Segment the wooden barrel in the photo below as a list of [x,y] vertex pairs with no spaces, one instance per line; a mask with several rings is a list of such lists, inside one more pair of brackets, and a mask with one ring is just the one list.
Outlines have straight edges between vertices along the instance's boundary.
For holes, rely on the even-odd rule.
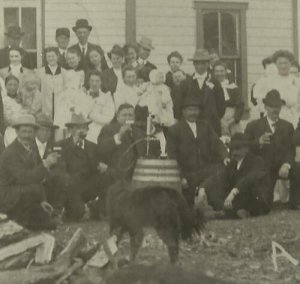
[[171,160],[151,159],[141,158],[137,161],[133,176],[132,183],[134,189],[138,189],[151,186],[160,186],[181,191],[181,180],[177,162],[176,160]]

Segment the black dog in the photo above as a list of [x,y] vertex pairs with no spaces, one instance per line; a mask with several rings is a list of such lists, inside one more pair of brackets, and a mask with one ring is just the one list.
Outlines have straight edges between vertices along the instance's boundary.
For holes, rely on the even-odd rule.
[[131,255],[131,260],[134,260],[143,240],[144,235],[142,230],[146,227],[152,227],[156,230],[158,235],[167,246],[171,263],[175,263],[178,259],[180,237],[184,240],[191,238],[194,232],[199,235],[204,226],[203,214],[199,209],[194,211],[189,208],[185,200],[181,194],[174,190],[160,187],[151,187],[135,190],[130,189],[129,186],[121,183],[113,186],[108,190],[107,201],[107,211],[109,219],[111,233],[115,233],[119,230],[117,234],[119,241],[123,233],[128,232],[130,237]]

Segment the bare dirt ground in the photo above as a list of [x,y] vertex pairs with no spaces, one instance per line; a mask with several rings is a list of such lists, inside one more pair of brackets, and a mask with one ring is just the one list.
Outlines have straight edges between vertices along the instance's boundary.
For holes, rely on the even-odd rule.
[[[180,257],[180,265],[184,267],[198,269],[209,275],[222,279],[232,281],[239,284],[267,284],[300,283],[300,265],[296,267],[283,258],[278,260],[279,272],[274,272],[271,256],[272,251],[271,246],[271,241],[275,241],[282,245],[293,257],[300,260],[300,212],[296,211],[275,211],[267,216],[240,221],[241,220],[216,220],[208,222],[205,230],[205,234],[208,241],[208,246],[202,243],[196,242],[189,244],[181,242]],[[63,246],[72,235],[78,227],[82,227],[87,237],[88,241],[92,243],[109,237],[108,230],[108,226],[106,222],[85,222],[87,223],[67,224],[60,226],[55,234],[59,245]],[[159,264],[168,263],[167,250],[153,231],[147,229],[144,245],[139,253],[137,263],[154,264]],[[123,257],[129,255],[128,237],[125,238],[120,245],[118,256]]]

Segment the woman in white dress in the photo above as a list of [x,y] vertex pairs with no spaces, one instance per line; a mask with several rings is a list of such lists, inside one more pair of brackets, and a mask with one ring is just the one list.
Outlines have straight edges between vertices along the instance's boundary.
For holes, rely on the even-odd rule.
[[50,47],[45,49],[45,62],[46,60],[45,66],[40,69],[41,86],[42,100],[42,109],[43,113],[49,117],[54,118],[54,112],[57,107],[58,103],[59,97],[63,90],[63,80],[62,69],[60,65],[59,67],[58,60],[58,50],[54,47]]
[[[57,104],[54,116],[54,124],[59,126],[62,130],[66,130],[65,123],[71,119],[72,113],[80,113],[86,117],[87,117],[90,111],[92,102],[91,98],[86,93],[84,86],[85,75],[83,70],[79,69],[79,65],[81,57],[78,50],[70,48],[67,52],[66,59],[68,66],[72,69],[68,70],[65,70],[62,72],[64,89],[57,100]],[[63,138],[65,137],[56,137],[56,139]]]
[[22,66],[22,52],[20,48],[11,48],[9,52],[9,59],[10,65],[1,69],[0,70],[0,76],[5,80],[8,75],[13,75],[19,79],[19,83],[21,87],[22,85],[22,81],[23,75],[27,74],[27,73],[32,71]]
[[278,73],[268,77],[257,87],[260,94],[265,94],[257,98],[257,102],[261,110],[263,110],[263,103],[262,101],[267,92],[273,89],[278,90],[281,96],[281,98],[285,103],[282,108],[280,115],[280,118],[284,119],[288,121],[293,124],[294,128],[296,128],[298,123],[299,117],[299,110],[300,88],[299,79],[292,75],[290,72],[291,65],[294,60],[294,56],[291,52],[284,50],[277,50],[273,55],[273,60],[277,67]]
[[97,144],[98,137],[103,126],[111,122],[115,114],[115,110],[113,100],[110,92],[105,93],[101,91],[101,73],[97,71],[91,71],[88,75],[87,80],[89,89],[87,93],[90,97],[92,101],[92,106],[88,115],[88,119],[92,121],[89,125],[89,130],[86,139],[96,144]]
[[135,107],[138,103],[140,98],[139,95],[140,94],[139,89],[136,84],[137,77],[136,70],[134,67],[130,66],[125,66],[122,71],[124,84],[120,85],[119,84],[116,91],[114,94],[114,102],[116,111],[117,111],[120,105],[126,103],[130,104]]

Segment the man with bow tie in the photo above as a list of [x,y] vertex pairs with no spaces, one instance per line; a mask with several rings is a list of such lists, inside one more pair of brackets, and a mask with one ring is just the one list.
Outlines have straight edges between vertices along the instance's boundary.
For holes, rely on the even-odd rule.
[[[182,109],[182,117],[176,124],[169,128],[167,136],[167,153],[169,158],[177,160],[182,176],[182,181],[183,193],[191,208],[194,204],[194,199],[196,194],[197,188],[204,180],[208,178],[214,173],[223,167],[228,158],[228,153],[223,144],[219,139],[209,123],[203,120],[198,120],[200,112],[198,100],[191,97],[187,97],[184,102]],[[220,198],[217,193],[214,198]]]
[[[196,199],[196,203],[207,202],[217,210],[224,210],[227,216],[232,217],[238,217],[242,219],[252,216],[256,216],[266,214],[271,210],[273,194],[268,169],[261,157],[253,155],[249,150],[249,142],[244,134],[236,132],[233,136],[229,145],[230,151],[230,161],[223,170],[213,175],[201,185]],[[221,198],[215,203],[211,196],[212,190],[219,192]]]
[[197,49],[192,59],[189,60],[193,62],[195,72],[192,77],[187,77],[187,79],[182,82],[176,93],[178,93],[174,102],[174,110],[176,114],[182,107],[185,97],[192,97],[196,99],[201,110],[201,117],[209,122],[219,137],[221,134],[221,119],[225,112],[225,100],[223,91],[221,86],[219,82],[212,78],[208,71],[209,64],[210,58],[209,52],[203,49]]
[[267,164],[270,173],[273,189],[278,178],[281,179],[290,179],[291,187],[290,189],[291,195],[294,190],[298,190],[294,182],[294,178],[297,174],[294,165],[295,149],[293,145],[293,137],[294,129],[292,124],[280,118],[280,113],[282,105],[285,103],[280,97],[280,93],[276,90],[270,90],[263,101],[265,108],[266,116],[264,117],[249,123],[244,132],[252,143],[251,149],[253,153],[262,157]]
[[14,128],[16,129],[17,137],[14,142],[5,149],[1,157],[0,166],[0,211],[7,214],[9,218],[11,218],[25,227],[34,230],[52,230],[56,228],[55,224],[51,218],[53,208],[46,200],[45,188],[44,184],[50,175],[50,170],[58,161],[61,156],[57,153],[50,153],[42,160],[34,144],[35,131],[40,127],[36,124],[34,116],[28,115],[20,115],[14,124]]
[[61,151],[62,161],[64,162],[66,171],[69,176],[69,182],[64,189],[66,193],[64,201],[64,205],[66,212],[66,218],[70,220],[79,221],[84,217],[88,217],[90,212],[87,203],[98,198],[103,201],[102,205],[104,210],[104,206],[106,183],[105,173],[107,169],[106,165],[100,162],[97,145],[85,139],[86,138],[90,122],[81,114],[73,113],[70,121],[65,125],[70,133],[70,137],[62,141],[58,142],[56,146],[62,148]]

